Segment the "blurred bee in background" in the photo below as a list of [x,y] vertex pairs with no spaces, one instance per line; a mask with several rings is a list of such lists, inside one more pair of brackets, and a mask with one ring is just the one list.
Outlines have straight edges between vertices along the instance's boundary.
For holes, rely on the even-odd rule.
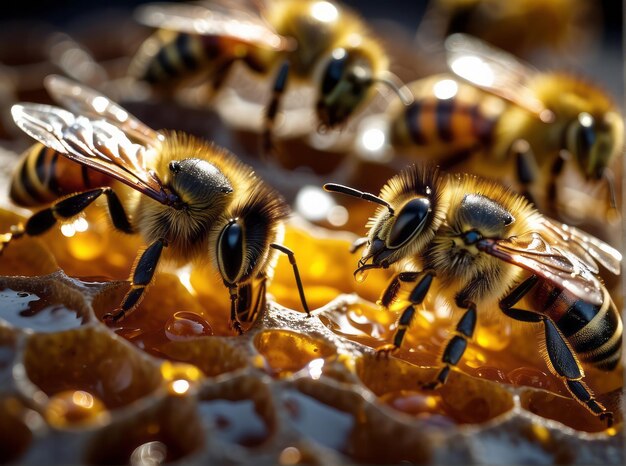
[[418,29],[416,41],[423,46],[439,46],[446,37],[454,33],[467,33],[518,56],[528,57],[531,53],[547,49],[552,52],[562,55],[580,54],[581,50],[593,43],[594,38],[599,35],[600,23],[600,10],[597,2],[574,0],[519,0],[511,2],[503,2],[499,0],[433,0],[429,5]]
[[[390,142],[398,152],[408,151],[420,156],[434,153],[440,165],[457,170],[459,164],[467,163],[461,168],[487,177],[503,177],[536,204],[539,209],[554,215],[563,215],[567,210],[565,203],[574,199],[563,195],[564,188],[577,184],[586,189],[598,189],[602,179],[605,183],[613,220],[618,217],[614,178],[610,167],[623,149],[623,120],[617,108],[604,91],[591,83],[564,73],[539,72],[512,56],[469,36],[456,34],[446,40],[448,66],[460,80],[448,75],[430,78],[408,85],[415,93],[415,101],[408,106],[400,106],[390,109]],[[514,179],[508,175],[509,165],[514,167]],[[599,211],[594,204],[594,213]]]
[[[192,4],[157,4],[140,7],[137,15],[140,22],[160,29],[142,45],[130,67],[129,74],[150,83],[171,88],[192,81],[205,81],[216,91],[220,89],[235,64],[243,64],[247,70],[263,78],[273,80],[271,95],[264,96],[263,147],[265,152],[270,151],[272,133],[284,93],[291,81],[317,88],[315,107],[319,128],[335,128],[341,126],[374,95],[376,83],[382,83],[397,91],[405,100],[411,98],[401,92],[399,80],[387,70],[388,62],[384,51],[359,17],[348,9],[333,2],[322,0],[272,0],[266,4],[210,1]],[[256,99],[264,92],[256,91]],[[307,120],[305,130],[310,133]]]
[[[12,241],[21,237],[42,235],[58,222],[70,221],[100,197],[105,195],[113,227],[121,232],[140,234],[148,246],[137,258],[131,274],[131,286],[118,308],[105,316],[105,320],[114,323],[122,319],[136,308],[152,280],[161,256],[179,264],[192,261],[208,263],[218,272],[230,295],[231,305],[230,321],[236,332],[243,332],[242,322],[253,322],[260,314],[265,298],[266,281],[271,279],[277,251],[287,254],[292,264],[304,309],[309,313],[293,252],[280,244],[289,208],[279,194],[262,182],[251,169],[226,150],[181,132],[152,130],[109,99],[88,88],[57,76],[46,79],[46,86],[53,97],[74,111],[41,104],[16,104],[12,110],[14,120],[23,131],[40,142],[25,153],[12,182],[12,198],[18,204],[32,206],[53,203],[0,237],[0,252]],[[261,293],[257,296],[251,286],[260,283]]]
[[621,254],[607,244],[577,229],[542,216],[526,199],[498,183],[467,174],[443,174],[430,166],[411,166],[389,180],[378,196],[341,185],[325,184],[326,190],[364,199],[381,205],[368,224],[369,234],[354,244],[364,248],[354,276],[363,281],[368,270],[393,267],[397,272],[381,296],[380,302],[386,309],[397,299],[401,290],[408,287],[408,305],[399,316],[393,342],[378,349],[378,354],[387,354],[399,348],[418,306],[434,288],[432,282],[439,281],[442,292],[464,311],[442,355],[443,367],[428,388],[434,388],[445,383],[452,368],[457,365],[474,333],[479,311],[483,314],[492,311],[497,303],[504,314],[518,321],[543,323],[545,342],[539,347],[551,371],[563,380],[574,398],[596,415],[612,424],[613,414],[600,403],[583,381],[584,374],[580,361],[608,371],[616,367],[620,359],[622,328],[621,318],[603,283],[597,277],[599,263],[615,274],[620,274]]

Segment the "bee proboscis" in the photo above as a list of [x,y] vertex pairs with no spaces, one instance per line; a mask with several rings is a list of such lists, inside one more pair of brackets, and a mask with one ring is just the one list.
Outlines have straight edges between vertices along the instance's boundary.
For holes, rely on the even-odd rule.
[[472,336],[480,314],[492,309],[485,304],[496,301],[504,314],[518,321],[543,323],[545,339],[542,353],[551,371],[563,380],[574,397],[594,414],[612,423],[613,414],[598,401],[584,382],[581,361],[604,370],[611,370],[618,364],[621,352],[622,320],[609,294],[598,276],[598,264],[619,275],[622,256],[616,249],[576,228],[556,222],[542,215],[522,196],[497,183],[467,174],[443,174],[437,167],[411,166],[389,180],[378,196],[341,185],[327,184],[324,189],[366,199],[381,205],[370,222],[367,238],[358,242],[364,249],[354,276],[362,280],[368,269],[393,267],[397,272],[381,296],[381,304],[387,308],[397,299],[401,288],[409,288],[408,305],[400,315],[392,344],[381,347],[378,352],[387,353],[400,347],[418,305],[422,304],[436,279],[463,313],[442,355],[443,367],[429,388],[444,384],[452,368],[458,364]]
[[[58,76],[52,76],[46,79],[46,86],[53,97],[74,111],[43,104],[17,104],[12,109],[13,118],[20,128],[53,152],[53,157],[63,157],[86,169],[89,175],[81,180],[95,181],[102,177],[99,184],[54,200],[50,206],[37,212],[0,238],[0,252],[12,241],[24,235],[42,235],[56,224],[73,218],[101,196],[105,195],[113,227],[123,232],[140,234],[148,246],[138,257],[131,274],[131,287],[119,307],[105,317],[108,321],[117,322],[135,309],[141,300],[162,256],[178,263],[197,261],[208,263],[218,272],[230,295],[231,305],[230,321],[237,332],[244,330],[240,322],[253,322],[262,310],[266,281],[271,279],[277,250],[289,255],[304,309],[308,311],[293,252],[280,243],[289,209],[279,194],[256,177],[253,171],[225,149],[180,132],[154,131],[106,97],[88,88]],[[263,296],[253,300],[252,283],[260,285]],[[41,149],[32,149],[24,157],[40,159]],[[43,166],[41,162],[23,164],[32,167]],[[57,192],[68,192],[68,186],[60,186]],[[65,179],[56,179],[56,183],[67,183]],[[24,170],[19,170],[16,174],[20,178]],[[38,199],[42,204],[50,199]]]

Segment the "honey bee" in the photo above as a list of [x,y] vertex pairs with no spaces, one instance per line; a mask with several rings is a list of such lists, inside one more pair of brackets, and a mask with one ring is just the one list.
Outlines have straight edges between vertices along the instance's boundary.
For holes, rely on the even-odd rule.
[[[419,151],[436,151],[441,165],[447,167],[484,157],[471,165],[471,171],[485,177],[494,177],[494,172],[514,163],[515,178],[509,181],[543,211],[553,215],[566,213],[558,201],[564,202],[563,191],[577,179],[589,188],[599,187],[600,180],[606,182],[610,208],[616,213],[616,193],[610,166],[623,150],[624,126],[622,116],[603,90],[590,83],[563,73],[540,72],[510,55],[469,36],[455,33],[446,40],[448,66],[460,80],[450,76],[439,76],[408,85],[414,89],[419,89],[412,104],[390,111],[390,140],[396,147]],[[566,168],[572,172],[565,183],[561,180]]]
[[344,124],[356,110],[372,97],[375,83],[385,84],[406,98],[406,93],[401,93],[399,80],[387,70],[388,62],[384,51],[359,17],[352,11],[334,2],[323,0],[273,0],[259,8],[259,2],[249,5],[242,2],[225,4],[216,1],[191,4],[173,4],[161,3],[140,7],[137,15],[140,22],[160,29],[142,45],[129,69],[129,74],[141,80],[158,85],[175,86],[187,81],[203,79],[216,91],[220,88],[236,63],[242,64],[250,71],[260,76],[273,76],[272,94],[265,108],[263,127],[264,150],[270,150],[272,130],[285,91],[291,81],[301,84],[318,87],[315,108],[320,128],[335,128]]
[[[137,307],[162,257],[179,264],[192,261],[207,262],[218,272],[231,297],[230,324],[239,333],[243,332],[242,322],[253,322],[259,315],[264,299],[254,298],[253,282],[263,290],[272,276],[277,250],[289,256],[304,309],[309,313],[293,252],[280,243],[289,209],[279,194],[260,180],[251,169],[226,150],[181,132],[152,130],[112,101],[90,89],[58,76],[52,76],[46,79],[46,86],[57,101],[66,103],[74,112],[55,106],[25,103],[12,106],[13,119],[22,130],[46,147],[37,146],[26,153],[13,185],[27,186],[35,180],[45,180],[45,185],[37,186],[41,193],[48,187],[47,197],[33,195],[31,199],[43,202],[74,189],[78,191],[61,197],[0,237],[0,252],[12,241],[24,236],[42,235],[56,224],[74,218],[101,196],[105,195],[113,227],[122,232],[140,234],[148,246],[137,258],[131,274],[131,286],[118,308],[104,317],[110,324],[120,321]],[[52,162],[61,160],[58,154],[88,174],[65,185],[67,177],[58,177]],[[43,178],[32,171],[48,173]]]
[[563,380],[575,399],[596,415],[612,424],[613,414],[594,398],[592,391],[586,386],[581,361],[607,371],[617,366],[621,352],[622,320],[604,285],[597,277],[599,263],[613,273],[620,274],[621,254],[610,246],[576,228],[556,222],[542,215],[522,196],[495,182],[467,174],[446,174],[431,166],[411,166],[389,180],[378,196],[341,185],[325,184],[326,190],[358,197],[381,205],[368,225],[369,233],[354,245],[365,247],[354,276],[361,280],[369,269],[393,267],[397,272],[381,295],[380,304],[387,308],[396,300],[402,287],[409,287],[408,305],[399,316],[393,342],[378,349],[379,354],[387,354],[399,348],[418,306],[423,303],[436,279],[444,291],[453,292],[455,305],[464,311],[443,353],[441,369],[429,389],[445,383],[452,368],[457,365],[474,333],[479,311],[484,314],[495,301],[504,314],[518,321],[543,323],[545,344],[540,347],[551,371]]
[[527,56],[542,49],[563,55],[588,47],[594,36],[599,36],[600,7],[593,2],[583,2],[575,0],[520,0],[513,2],[502,2],[498,0],[436,0],[429,3],[416,37],[419,44],[439,44],[449,35],[456,33],[465,33],[470,34],[518,56]]

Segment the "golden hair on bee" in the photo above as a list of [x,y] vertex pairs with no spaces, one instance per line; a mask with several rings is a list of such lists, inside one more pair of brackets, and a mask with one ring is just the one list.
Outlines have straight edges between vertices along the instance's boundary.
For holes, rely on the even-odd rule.
[[560,378],[576,400],[610,425],[613,421],[613,413],[594,398],[593,392],[584,384],[581,361],[605,370],[614,369],[621,353],[622,320],[598,275],[599,263],[616,275],[620,273],[621,253],[603,242],[573,227],[555,222],[539,213],[527,199],[495,181],[489,181],[470,174],[446,174],[425,166],[413,166],[404,170],[389,181],[378,196],[341,185],[327,184],[325,189],[364,199],[383,206],[370,222],[367,237],[357,242],[364,249],[355,269],[355,278],[363,280],[368,269],[392,268],[396,272],[381,295],[380,302],[385,309],[399,299],[401,289],[408,288],[403,310],[398,318],[392,343],[383,346],[376,351],[385,354],[399,349],[413,317],[428,295],[437,292],[448,298],[463,312],[441,356],[442,367],[428,388],[434,388],[446,382],[450,372],[459,362],[473,336],[479,316],[498,309],[515,321],[543,323],[545,343],[541,350],[551,371]]
[[[0,252],[19,237],[42,235],[58,223],[78,215],[100,196],[105,196],[113,226],[123,232],[140,234],[147,246],[138,256],[132,268],[130,289],[118,307],[104,317],[109,322],[117,322],[136,309],[152,279],[162,256],[181,264],[193,261],[202,262],[218,272],[229,294],[231,305],[230,321],[236,332],[243,332],[242,320],[255,319],[261,311],[267,280],[271,279],[276,250],[289,256],[304,309],[309,313],[293,252],[281,244],[283,224],[288,214],[288,206],[278,193],[264,184],[251,169],[226,150],[204,140],[176,131],[154,131],[113,102],[93,90],[59,77],[52,77],[45,82],[51,94],[73,111],[50,105],[20,104],[12,108],[13,118],[20,128],[59,155],[108,179],[106,184],[70,194],[54,201],[50,206],[34,214],[23,224],[13,226],[8,234],[0,236]],[[258,292],[250,288],[259,285]]]

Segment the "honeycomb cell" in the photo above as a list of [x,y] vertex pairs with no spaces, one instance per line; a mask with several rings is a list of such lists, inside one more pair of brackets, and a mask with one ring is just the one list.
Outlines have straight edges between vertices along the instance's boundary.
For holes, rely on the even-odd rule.
[[283,399],[295,430],[321,444],[347,455],[353,460],[364,463],[387,464],[402,462],[419,463],[427,462],[431,455],[432,445],[428,443],[427,436],[420,425],[400,422],[374,404],[366,402],[364,397],[356,391],[348,390],[342,385],[329,384],[325,381],[302,377],[294,381],[294,390],[284,390]]
[[51,396],[45,409],[45,418],[50,425],[59,428],[74,428],[97,425],[106,423],[109,419],[109,414],[104,405],[97,397],[88,392],[81,390],[65,390],[57,393]]
[[207,376],[213,377],[218,375],[235,371],[246,367],[247,361],[245,354],[223,339],[211,337],[205,337],[189,341],[174,341],[164,344],[161,348],[161,356],[176,361],[192,364],[197,367]]
[[[52,279],[35,281],[26,279],[18,278],[13,279],[0,277],[0,303],[2,303],[2,310],[0,318],[15,328],[31,330],[35,332],[53,332],[67,330],[79,327],[91,318],[83,296],[76,290],[69,287],[63,281]],[[53,277],[61,277],[57,275]]]
[[28,416],[37,416],[35,413],[25,408],[19,400],[13,397],[8,396],[0,397],[0,463],[5,464],[18,460],[28,449],[33,439],[33,433],[28,426],[27,421]]
[[319,339],[312,338],[299,333],[283,330],[266,330],[257,334],[254,339],[255,348],[265,357],[266,369],[273,377],[288,377],[315,361],[330,357],[336,352],[331,345]]
[[[212,327],[213,316],[209,315],[199,303],[182,284],[178,276],[168,273],[156,274],[154,282],[145,292],[145,297],[136,309],[123,320],[112,325],[112,330],[146,352],[162,357],[164,346],[173,341],[191,339],[212,333]],[[94,312],[99,319],[119,306],[128,288],[128,282],[113,282],[107,288],[94,299]]]
[[451,372],[446,384],[433,391],[420,389],[423,385],[434,380],[438,369],[432,368],[418,367],[396,358],[378,358],[374,356],[365,356],[357,361],[356,369],[358,375],[366,387],[379,397],[380,401],[395,409],[418,417],[435,425],[446,426],[451,424],[483,423],[511,410],[513,406],[513,396],[504,388],[494,383],[472,378],[456,371]]
[[108,409],[118,408],[148,395],[159,386],[161,379],[157,366],[146,357],[104,331],[89,327],[84,327],[77,330],[48,334],[37,334],[29,337],[24,351],[23,362],[27,378],[49,397],[68,390],[81,390],[87,392],[100,399]]
[[173,395],[183,396],[188,394],[194,392],[197,384],[204,376],[200,370],[195,365],[180,363],[174,363],[166,361],[161,364],[161,374],[167,386],[169,393]]
[[188,460],[204,446],[204,432],[199,418],[195,401],[189,397],[167,397],[136,413],[132,416],[110,424],[97,432],[86,448],[85,462],[89,464],[128,464],[139,465],[169,463]]
[[[523,409],[539,415],[544,418],[556,420],[579,431],[594,432],[606,431],[607,426],[606,422],[593,415],[583,406],[569,396],[561,396],[548,391],[540,390],[526,389],[520,393],[520,404]],[[609,394],[596,396],[600,402],[605,403],[608,409],[613,410],[617,424],[622,418],[622,413],[619,407],[621,404],[621,390]]]
[[266,442],[274,433],[276,429],[276,410],[267,385],[252,377],[245,376],[227,380],[218,385],[210,387],[200,396],[199,409],[203,421],[208,430],[214,433],[221,441],[246,447],[256,447]]

